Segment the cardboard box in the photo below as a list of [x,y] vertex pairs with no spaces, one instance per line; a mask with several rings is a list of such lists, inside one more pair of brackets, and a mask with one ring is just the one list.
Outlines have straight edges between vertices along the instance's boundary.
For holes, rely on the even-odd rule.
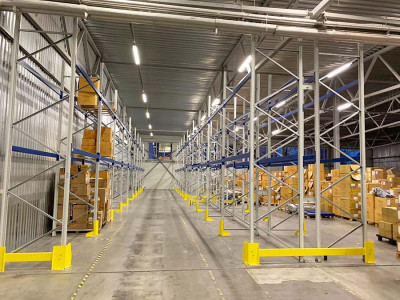
[[96,93],[90,92],[83,92],[79,91],[78,94],[77,105],[80,106],[91,106],[95,108],[97,107],[98,103],[98,97]]
[[367,221],[373,223],[375,223],[375,198],[374,194],[368,193],[367,194]]
[[86,151],[87,152],[96,154],[96,146],[86,146],[82,145],[81,148],[82,151]]
[[102,127],[101,130],[101,142],[112,142],[112,129],[107,127]]
[[386,190],[390,190],[392,188],[392,184],[389,180],[385,179],[381,179],[383,180],[380,180],[380,184],[382,185],[382,189]]
[[389,169],[386,171],[388,176],[391,176],[400,177],[400,173],[396,168],[393,168]]
[[84,139],[96,139],[97,135],[97,130],[88,129],[84,129],[83,138]]
[[[91,199],[90,195],[83,196],[83,195],[78,198],[71,195],[69,197],[68,203],[71,204],[80,204],[84,205],[85,204],[82,200],[86,201],[86,202],[90,203]],[[61,195],[59,192],[58,203],[58,204],[62,205],[63,203],[63,196],[62,192]],[[80,198],[82,199],[79,199]]]
[[390,223],[397,223],[398,219],[397,207],[383,207],[382,210],[382,221],[384,221]]
[[[88,82],[84,77],[80,77],[79,80],[79,92],[95,93],[95,92]],[[96,89],[100,91],[100,80],[98,77],[94,76],[90,76],[90,79],[93,83],[96,88]]]
[[390,238],[390,240],[393,236],[393,224],[388,222],[380,221],[379,224],[379,235],[384,236],[382,237]]
[[[87,165],[72,165],[70,171],[73,174],[75,174],[85,170],[88,170],[89,168],[89,166]],[[60,173],[62,170],[65,174],[65,171],[63,167],[61,170],[60,168]]]
[[[86,184],[90,182],[90,174],[88,170],[85,171],[78,174],[76,173],[71,174],[71,184],[81,184],[85,183]],[[64,184],[65,176],[65,172],[61,172],[60,170],[59,181],[60,185],[62,185]]]
[[101,142],[100,149],[100,155],[103,156],[109,157],[113,156],[113,147],[112,142]]
[[94,139],[82,139],[81,147],[82,146],[96,146],[96,140]]
[[90,184],[83,183],[85,184],[77,183],[73,183],[71,186],[70,191],[79,196],[90,196],[91,192],[91,188]]
[[372,171],[372,180],[379,180],[386,179],[386,177],[387,175],[385,170],[383,169],[376,169]]
[[[73,220],[74,221],[68,224],[68,229],[87,229],[88,211],[88,205],[71,204],[69,205],[68,206],[68,222]],[[58,205],[57,210],[57,218],[61,220],[62,219],[63,209],[63,205]]]

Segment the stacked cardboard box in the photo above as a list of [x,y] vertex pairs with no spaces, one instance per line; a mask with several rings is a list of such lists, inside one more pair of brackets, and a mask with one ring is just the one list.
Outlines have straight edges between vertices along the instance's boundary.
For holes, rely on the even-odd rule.
[[397,221],[395,225],[396,227],[397,225],[397,238],[396,236],[397,242],[397,258],[400,259],[400,204],[398,201],[397,206]]
[[[111,208],[112,204],[111,193],[111,177],[109,171],[99,171],[99,176],[98,200],[99,211],[102,212],[102,223],[111,221],[110,220]],[[94,196],[95,178],[95,172],[90,172],[90,184],[92,188],[92,196]]]
[[[98,96],[85,78],[81,77],[79,80],[79,87],[78,98],[77,102],[78,106],[85,107],[97,108],[98,102]],[[100,91],[100,81],[98,77],[92,76],[90,78],[96,88],[96,89]]]
[[396,198],[388,198],[376,197],[375,195],[375,205],[374,209],[375,213],[374,212],[375,223],[377,223],[381,222],[383,217],[382,212],[384,207],[396,207]]
[[398,218],[397,207],[383,207],[382,210],[382,219],[379,223],[379,234],[382,236],[387,238],[396,240],[398,236],[398,228],[397,224],[398,222]]
[[[68,204],[68,214],[69,218],[68,221],[74,221],[68,224],[68,229],[74,229],[78,230],[83,229],[89,229],[88,219],[90,210],[88,205],[80,199],[82,199],[90,204],[91,199],[90,174],[88,166],[82,165],[84,166],[71,166],[71,172],[70,191],[77,196],[75,196],[70,194]],[[62,220],[63,208],[63,199],[64,190],[59,187],[58,198],[57,218]],[[61,168],[59,182],[61,186],[64,184],[65,176],[65,170]]]
[[[332,182],[328,181],[321,181],[321,192],[326,189],[328,189],[326,191],[322,193],[322,195],[331,201],[333,201],[333,188],[331,188],[332,184]],[[321,210],[327,212],[333,212],[333,205],[327,201],[325,199],[321,198]]]
[[[112,129],[111,128],[103,127],[101,130],[100,151],[100,155],[107,157],[113,157]],[[82,144],[81,149],[88,152],[92,153],[96,153],[97,135],[97,130],[85,129],[82,140]]]
[[[353,175],[348,176],[351,172],[357,169],[359,167],[356,165],[341,165],[339,170],[340,172],[340,178],[345,178],[339,183],[340,189],[340,207],[351,214],[355,218],[361,218],[361,192],[360,175],[358,172],[351,174]],[[344,213],[339,210],[339,216],[350,217],[349,215]]]

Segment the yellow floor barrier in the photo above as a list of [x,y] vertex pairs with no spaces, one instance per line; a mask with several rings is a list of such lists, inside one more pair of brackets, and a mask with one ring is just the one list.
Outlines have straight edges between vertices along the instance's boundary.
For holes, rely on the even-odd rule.
[[364,247],[360,248],[355,247],[353,248],[295,248],[273,249],[259,249],[259,243],[249,243],[245,241],[243,247],[243,262],[248,265],[260,265],[260,257],[291,257],[320,256],[364,256],[364,262],[370,264],[375,263],[374,254],[374,242],[370,241],[366,241],[364,244]]
[[5,264],[8,262],[36,262],[47,261],[52,262],[51,270],[61,270],[68,269],[71,265],[72,259],[71,244],[68,244],[64,246],[53,246],[53,252],[42,252],[20,253],[6,253],[6,247],[0,247],[0,272],[5,271]]

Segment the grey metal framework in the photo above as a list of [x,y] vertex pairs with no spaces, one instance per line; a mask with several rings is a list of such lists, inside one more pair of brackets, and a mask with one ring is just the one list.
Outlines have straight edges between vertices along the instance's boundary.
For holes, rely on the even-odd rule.
[[[108,92],[110,81],[105,85],[106,81],[104,77],[104,64],[100,61],[96,64],[100,74],[101,86],[99,91],[95,89],[93,83],[89,83],[98,95],[98,104],[97,109],[89,111],[84,110],[75,104],[75,98],[77,90],[76,79],[78,73],[90,81],[87,74],[77,61],[78,38],[83,36],[84,31],[80,30],[77,17],[72,17],[72,33],[66,32],[57,32],[65,37],[42,48],[38,49],[19,58],[19,42],[20,32],[28,31],[21,26],[22,13],[17,10],[15,19],[10,78],[10,94],[7,112],[5,142],[5,161],[3,171],[3,179],[0,224],[0,247],[6,246],[8,199],[17,199],[53,221],[53,225],[51,230],[14,250],[18,251],[41,238],[50,234],[54,236],[57,230],[61,230],[61,246],[67,245],[68,224],[83,216],[79,216],[74,220],[69,220],[68,206],[70,194],[78,198],[90,207],[90,212],[97,216],[99,180],[100,168],[112,170],[112,197],[114,207],[137,194],[142,187],[143,181],[144,147],[138,134],[132,132],[131,118],[127,123],[125,108],[123,110],[122,121],[112,109],[105,96]],[[44,83],[51,90],[58,95],[60,99],[20,119],[15,120],[16,87],[18,83],[18,66],[25,68]],[[62,64],[62,76],[60,85],[52,83],[26,62],[40,52],[69,39],[70,58]],[[55,171],[55,181],[53,215],[29,202],[13,191],[44,173]],[[58,126],[56,133],[58,142],[56,150],[48,146],[33,136],[23,132],[18,125],[33,117],[41,114],[58,106]],[[101,143],[97,143],[96,150],[97,154],[92,154],[73,147],[73,136],[80,134],[84,129],[92,127],[97,129],[97,140],[100,141],[101,128],[111,126],[113,130],[113,143],[117,150],[114,158],[107,158],[100,155],[101,151],[100,147]],[[56,163],[36,174],[27,178],[14,185],[9,184],[12,173],[12,163],[13,151],[39,157],[50,157],[56,159]],[[95,181],[94,204],[89,203],[69,190],[71,177],[70,169],[73,160],[83,164],[95,164]],[[36,144],[48,151],[43,151],[13,146],[13,135],[15,131],[22,132]],[[57,210],[58,188],[63,189],[63,211],[62,218],[57,217]],[[84,126],[75,130],[74,117],[78,112],[85,117]],[[62,165],[65,169],[65,178],[63,186],[59,184],[59,173]],[[53,34],[42,30],[29,30],[30,34]],[[113,104],[118,108],[118,94],[115,90]],[[70,64],[70,74],[66,72],[66,64]],[[67,124],[64,117],[67,102]],[[62,136],[64,128],[67,132],[66,138]]]
[[[400,82],[400,76],[384,54],[395,51],[400,42],[399,23],[390,12],[384,11],[389,18],[366,15],[357,15],[353,12],[334,13],[327,11],[336,4],[330,0],[320,0],[315,7],[282,9],[277,7],[268,7],[269,1],[264,2],[264,7],[201,2],[195,5],[189,1],[178,1],[164,4],[148,2],[104,1],[86,1],[82,4],[73,4],[62,1],[33,1],[16,0],[2,2],[2,9],[11,11],[16,9],[26,13],[36,12],[84,18],[87,22],[98,21],[111,21],[125,23],[141,23],[161,26],[180,27],[212,31],[216,35],[222,32],[242,35],[225,61],[204,102],[209,104],[201,106],[193,127],[180,143],[179,152],[180,173],[179,187],[190,201],[197,200],[198,204],[205,202],[205,220],[211,222],[210,207],[220,214],[220,235],[228,235],[229,231],[224,229],[224,218],[230,217],[249,227],[249,242],[254,243],[254,235],[263,232],[281,245],[288,246],[276,233],[280,224],[273,224],[272,215],[280,206],[272,208],[270,201],[272,188],[271,178],[292,189],[295,194],[292,198],[284,199],[282,206],[298,197],[299,213],[291,217],[298,217],[298,247],[304,248],[303,215],[304,194],[303,167],[305,163],[316,163],[318,172],[321,146],[327,149],[334,163],[340,162],[340,155],[360,166],[362,181],[362,217],[359,224],[342,238],[361,227],[363,231],[362,240],[366,240],[365,170],[366,166],[366,149],[387,142],[395,142],[399,133],[389,129],[400,124],[388,115],[398,110],[398,95],[389,94],[399,89],[399,85],[388,82],[373,84],[372,76],[378,58],[384,65],[386,70]],[[272,169],[287,164],[298,165],[298,191],[292,188],[272,174]],[[267,212],[260,210],[257,199],[261,192],[255,187],[254,177],[261,170],[269,175]],[[297,157],[277,159],[274,155],[281,155],[279,149],[293,145],[297,146]],[[237,63],[246,59],[250,53],[251,58],[244,70],[249,69],[243,78],[236,71]],[[348,149],[360,149],[360,159],[355,158],[342,151],[343,144],[349,144]],[[321,247],[320,221],[317,217],[316,247]],[[234,181],[240,174],[243,182],[238,198]],[[321,200],[330,201],[321,196],[324,190],[318,191],[318,181],[316,203],[319,212]],[[343,74],[328,76],[330,72],[346,65],[346,70]],[[311,160],[304,155],[305,149],[313,149],[316,154]],[[267,154],[260,154],[260,146],[267,145]],[[213,99],[219,97],[221,104],[212,105]],[[349,106],[339,112],[337,108],[344,104]],[[384,107],[385,111],[368,111]],[[235,207],[242,202],[240,213]],[[340,240],[331,242],[328,247],[335,245]],[[74,39],[78,39],[77,33],[73,32]],[[125,5],[116,8],[118,2]],[[366,72],[363,67],[369,62]],[[73,108],[70,102],[70,117]],[[71,54],[75,51],[72,44]],[[366,99],[372,99],[366,105]],[[119,193],[124,193],[121,186]]]

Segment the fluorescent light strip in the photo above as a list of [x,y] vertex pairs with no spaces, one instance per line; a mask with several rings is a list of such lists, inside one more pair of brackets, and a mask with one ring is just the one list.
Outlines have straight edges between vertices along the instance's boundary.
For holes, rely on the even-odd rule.
[[133,49],[132,47],[133,51],[134,59],[136,65],[140,65],[140,60],[138,48],[136,45],[133,45]]
[[249,73],[250,68],[249,65],[251,61],[252,58],[251,55],[249,55],[240,66],[238,70],[239,73],[245,72],[244,71],[246,68]]
[[150,119],[148,118],[150,118],[150,114],[147,110],[146,113],[146,118]]
[[275,105],[275,108],[277,108],[281,107],[286,104],[286,100],[284,100],[280,102]]
[[144,103],[147,103],[147,96],[143,91],[142,95],[142,99]]
[[331,78],[339,74],[340,73],[341,73],[348,69],[352,64],[352,62],[350,62],[338,68],[327,74],[326,77]]
[[337,110],[340,111],[350,108],[352,106],[351,103],[347,102],[343,104],[342,104],[337,107]]
[[215,98],[211,105],[214,106],[221,104],[220,103],[220,99],[219,98]]
[[270,133],[272,133],[272,135],[276,135],[282,131],[280,129],[276,129]]

